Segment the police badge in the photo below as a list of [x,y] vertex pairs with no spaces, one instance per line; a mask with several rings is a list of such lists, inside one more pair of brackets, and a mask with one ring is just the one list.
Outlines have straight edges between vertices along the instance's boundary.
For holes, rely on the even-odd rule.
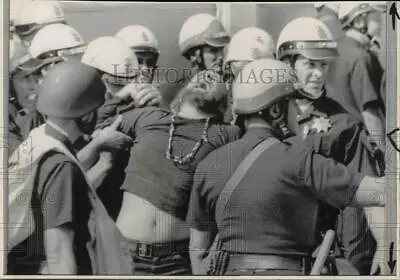
[[330,118],[320,117],[318,118],[313,118],[311,128],[317,132],[317,133],[326,132],[332,127],[332,125],[329,119]]

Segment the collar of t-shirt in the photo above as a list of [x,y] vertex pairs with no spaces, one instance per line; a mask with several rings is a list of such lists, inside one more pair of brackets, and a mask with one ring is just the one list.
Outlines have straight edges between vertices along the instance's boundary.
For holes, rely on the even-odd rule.
[[66,146],[69,151],[74,155],[76,155],[76,151],[75,146],[76,143],[80,143],[82,137],[78,137],[74,143],[71,142],[68,138],[63,130],[56,125],[52,123],[48,120],[45,125],[45,132],[47,135],[52,137],[59,141]]

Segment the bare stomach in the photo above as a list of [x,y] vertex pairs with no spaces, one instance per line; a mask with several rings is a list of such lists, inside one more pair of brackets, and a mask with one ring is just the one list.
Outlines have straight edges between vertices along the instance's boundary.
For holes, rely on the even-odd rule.
[[147,201],[137,196],[124,191],[122,207],[116,222],[117,226],[123,235],[127,238],[139,241],[145,243],[163,242],[177,240],[189,239],[189,228],[185,222],[157,208]]

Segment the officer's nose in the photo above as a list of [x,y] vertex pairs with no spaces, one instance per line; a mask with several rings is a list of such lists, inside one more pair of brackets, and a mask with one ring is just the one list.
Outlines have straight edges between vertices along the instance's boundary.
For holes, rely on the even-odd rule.
[[317,64],[313,70],[313,77],[319,79],[321,79],[323,77],[324,71],[324,67],[320,64],[318,64],[318,66]]

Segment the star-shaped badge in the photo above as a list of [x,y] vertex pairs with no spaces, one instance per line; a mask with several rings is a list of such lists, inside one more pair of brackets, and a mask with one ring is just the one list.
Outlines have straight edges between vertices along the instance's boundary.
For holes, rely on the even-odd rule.
[[318,133],[322,132],[326,132],[333,126],[328,118],[320,117],[318,118],[314,118],[313,121],[311,128],[317,132]]

